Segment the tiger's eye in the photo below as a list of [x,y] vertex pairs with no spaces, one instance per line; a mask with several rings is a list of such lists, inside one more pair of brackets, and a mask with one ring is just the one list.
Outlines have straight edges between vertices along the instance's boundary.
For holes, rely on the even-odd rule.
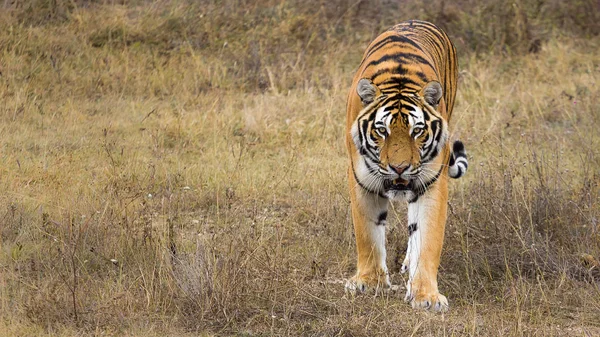
[[380,135],[386,135],[387,131],[388,130],[384,127],[378,127],[377,130]]
[[423,128],[419,127],[417,127],[413,129],[413,136],[417,136],[420,135],[423,130]]

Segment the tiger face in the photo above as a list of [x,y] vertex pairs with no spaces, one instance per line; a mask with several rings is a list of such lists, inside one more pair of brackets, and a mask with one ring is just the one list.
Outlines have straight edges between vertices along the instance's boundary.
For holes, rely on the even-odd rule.
[[439,177],[442,167],[442,159],[440,154],[448,138],[447,122],[437,110],[443,93],[441,85],[435,81],[430,82],[419,92],[395,92],[383,93],[368,79],[360,79],[357,88],[357,92],[361,99],[364,107],[352,126],[351,135],[360,155],[354,170],[358,182],[368,190],[390,199],[405,199],[409,201],[423,194],[427,187]]

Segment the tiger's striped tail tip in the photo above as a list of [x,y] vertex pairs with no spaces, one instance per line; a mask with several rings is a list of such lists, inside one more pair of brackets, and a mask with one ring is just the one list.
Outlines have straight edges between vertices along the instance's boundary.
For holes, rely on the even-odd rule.
[[464,145],[460,140],[456,140],[453,144],[452,152],[449,163],[449,176],[452,178],[457,179],[461,177],[466,173],[468,166],[468,162],[466,152]]

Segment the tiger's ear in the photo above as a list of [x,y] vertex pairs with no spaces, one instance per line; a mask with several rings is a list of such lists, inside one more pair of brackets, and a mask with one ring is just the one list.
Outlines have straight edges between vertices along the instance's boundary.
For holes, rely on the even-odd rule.
[[357,88],[357,92],[364,106],[365,106],[373,102],[376,96],[377,91],[377,87],[369,80],[365,78],[358,81]]
[[432,106],[437,106],[443,94],[443,90],[441,84],[436,81],[431,81],[426,85],[422,91],[422,95],[427,103]]

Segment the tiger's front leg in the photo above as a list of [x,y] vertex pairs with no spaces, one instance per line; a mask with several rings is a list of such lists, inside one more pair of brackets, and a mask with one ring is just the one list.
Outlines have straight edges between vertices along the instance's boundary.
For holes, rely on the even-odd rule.
[[433,185],[416,201],[408,204],[409,234],[407,254],[402,270],[408,269],[409,275],[405,300],[410,301],[413,308],[431,309],[437,311],[446,311],[448,307],[448,302],[446,297],[439,293],[438,289],[437,276],[444,236],[447,208],[448,189],[447,174],[442,174],[437,182]]
[[390,284],[387,266],[386,267],[385,228],[388,205],[388,200],[374,193],[369,192],[360,186],[357,182],[352,171],[349,172],[349,178],[352,214],[357,251],[357,272],[346,284],[346,290],[353,293],[357,291],[363,292],[370,288],[376,289],[374,290],[389,288]]

